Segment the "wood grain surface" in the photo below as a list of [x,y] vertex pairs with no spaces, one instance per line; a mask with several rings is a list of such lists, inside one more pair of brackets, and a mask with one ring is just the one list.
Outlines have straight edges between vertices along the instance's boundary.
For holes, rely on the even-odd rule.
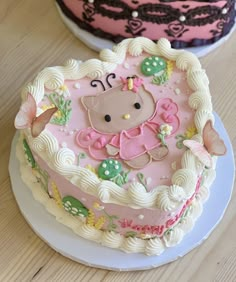
[[[18,208],[12,192],[8,170],[8,165],[11,142],[15,132],[13,121],[21,103],[20,90],[24,84],[33,78],[36,73],[46,66],[61,65],[69,58],[80,58],[82,61],[99,55],[91,50],[72,35],[62,22],[55,8],[54,1],[50,0],[0,0],[0,138],[0,267],[0,281],[122,281],[209,281],[236,281],[236,195],[235,189],[230,203],[222,221],[210,236],[203,244],[175,262],[152,270],[132,272],[116,272],[88,267],[70,260],[57,253],[38,238],[25,221]],[[236,151],[236,31],[227,42],[207,56],[201,59],[201,63],[206,70],[209,77],[213,103],[215,111],[220,115],[232,141],[234,152]]]

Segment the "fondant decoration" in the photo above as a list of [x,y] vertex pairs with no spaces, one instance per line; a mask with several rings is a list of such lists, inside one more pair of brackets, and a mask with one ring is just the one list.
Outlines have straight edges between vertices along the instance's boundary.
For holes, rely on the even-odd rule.
[[62,199],[63,205],[65,210],[74,216],[80,216],[87,217],[88,215],[88,209],[77,199],[72,196],[66,196]]
[[179,140],[176,142],[176,146],[178,149],[182,149],[184,146],[183,141],[189,139],[190,139],[195,135],[197,134],[197,130],[195,126],[190,126],[192,127],[187,128],[186,132],[184,134],[180,134],[176,135],[176,137],[175,138]]
[[213,127],[212,122],[211,120],[208,120],[205,125],[203,129],[203,140],[204,144],[202,144],[196,141],[192,140],[185,140],[184,139],[183,144],[188,147],[191,151],[206,167],[211,168],[212,166],[212,155],[221,156],[225,154],[227,150],[225,145],[222,139],[220,139],[219,135]]
[[36,178],[38,183],[39,183],[43,190],[45,190],[48,194],[48,187],[49,177],[48,173],[39,166],[35,160],[28,144],[26,140],[27,139],[23,139],[23,146],[26,157],[26,158],[32,169],[32,173]]
[[173,67],[173,63],[171,61],[167,61],[160,57],[156,56],[152,56],[144,59],[141,65],[141,72],[146,76],[153,76],[152,82],[155,84],[159,85],[163,84],[169,79],[172,72]]
[[136,93],[138,92],[138,88],[143,84],[143,79],[136,76],[131,76],[133,77],[129,77],[125,78],[121,77],[121,80],[124,85],[122,89],[124,91],[130,90]]
[[128,177],[129,171],[126,172],[122,171],[122,167],[120,162],[116,160],[110,159],[106,159],[99,165],[98,172],[98,176],[103,179],[112,181],[118,185],[121,186],[128,182]]
[[141,85],[135,94],[130,90],[122,90],[123,86],[119,85],[108,90],[97,96],[85,96],[81,98],[83,105],[87,111],[91,127],[79,131],[76,137],[76,141],[79,146],[88,150],[89,154],[96,160],[103,160],[113,156],[126,162],[130,167],[137,168],[141,168],[145,166],[153,160],[160,160],[160,153],[168,150],[165,148],[158,149],[161,145],[161,141],[157,136],[161,124],[169,124],[173,129],[168,138],[175,133],[179,126],[179,120],[177,115],[178,109],[177,105],[169,98],[165,98],[155,102],[153,96]]
[[62,85],[54,91],[60,96],[64,96],[62,97],[66,98],[70,96],[70,93],[68,87],[64,84]]
[[58,115],[52,118],[51,123],[59,125],[66,125],[68,122],[71,116],[72,112],[71,104],[71,100],[65,100],[64,96],[61,96],[56,93],[52,93],[47,96],[50,101],[57,107],[58,111]]
[[52,196],[54,199],[57,205],[61,208],[63,208],[62,197],[61,199],[60,193],[56,184],[53,180],[51,183],[52,192]]
[[162,124],[161,126],[160,124],[159,132],[157,136],[161,141],[162,146],[167,146],[165,139],[165,137],[169,136],[171,133],[173,129],[173,127],[168,124]]
[[83,152],[79,153],[79,154],[77,158],[77,164],[79,167],[80,163],[81,158],[82,159],[84,159],[88,156],[84,153]]
[[16,116],[15,121],[15,126],[18,130],[19,129],[31,128],[31,133],[33,137],[37,137],[45,128],[47,124],[50,120],[53,115],[57,110],[57,107],[51,108],[47,110],[37,117],[36,118],[37,107],[36,103],[33,97],[30,93],[28,93],[26,101],[22,104],[18,113]]

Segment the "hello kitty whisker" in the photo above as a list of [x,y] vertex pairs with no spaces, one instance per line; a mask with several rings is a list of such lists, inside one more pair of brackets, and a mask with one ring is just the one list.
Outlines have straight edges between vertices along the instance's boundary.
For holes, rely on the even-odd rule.
[[102,81],[100,80],[92,80],[90,84],[92,87],[97,87],[98,85],[98,83],[100,83],[103,89],[104,92],[106,90],[104,85]]
[[112,86],[109,81],[109,79],[111,76],[114,80],[116,77],[115,73],[111,73],[107,75],[106,80],[107,83],[110,88],[112,88]]

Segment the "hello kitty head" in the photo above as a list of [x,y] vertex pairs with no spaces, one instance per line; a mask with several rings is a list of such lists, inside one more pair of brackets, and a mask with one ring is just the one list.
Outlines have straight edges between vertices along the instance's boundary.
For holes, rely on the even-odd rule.
[[140,125],[147,120],[152,117],[155,111],[156,105],[153,97],[151,93],[146,90],[143,85],[140,84],[140,87],[132,88],[122,79],[123,83],[115,87],[108,86],[112,87],[98,95],[90,96],[85,96],[81,98],[81,102],[87,111],[89,120],[92,128],[99,132],[104,133],[115,134],[119,133],[123,130],[128,130]]

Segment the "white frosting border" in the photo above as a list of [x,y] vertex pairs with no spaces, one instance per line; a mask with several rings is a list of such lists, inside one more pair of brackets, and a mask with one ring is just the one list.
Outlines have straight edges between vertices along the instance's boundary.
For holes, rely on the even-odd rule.
[[[49,131],[45,130],[36,138],[33,138],[29,130],[24,130],[31,148],[45,160],[51,168],[65,177],[80,189],[85,192],[98,198],[105,203],[117,203],[121,205],[126,205],[137,208],[158,208],[165,211],[173,211],[194,193],[199,173],[203,166],[189,150],[184,153],[181,162],[182,168],[176,171],[171,178],[172,186],[159,186],[149,192],[139,183],[131,184],[127,190],[121,188],[113,182],[98,179],[97,176],[87,169],[75,165],[75,155],[73,151],[67,148],[60,148],[57,140]],[[31,93],[37,104],[43,99],[44,93],[44,87],[54,90],[64,84],[64,80],[69,79],[80,79],[87,76],[93,79],[100,77],[115,70],[118,65],[124,63],[127,52],[133,56],[139,56],[142,52],[146,52],[152,55],[159,55],[176,62],[177,68],[187,72],[187,81],[193,92],[189,98],[189,104],[196,112],[194,118],[195,124],[199,134],[193,138],[202,141],[201,134],[205,124],[208,119],[214,120],[212,112],[211,96],[209,89],[209,81],[196,56],[186,51],[172,49],[168,40],[164,39],[160,39],[157,44],[146,38],[139,37],[134,39],[127,39],[123,41],[118,45],[113,47],[113,51],[107,49],[100,52],[100,56],[101,60],[93,59],[83,62],[77,61],[72,59],[66,62],[65,66],[50,67],[45,69],[37,75],[33,82],[27,85],[22,92],[22,97],[25,98],[27,93]]]
[[89,240],[94,241],[110,248],[120,249],[128,253],[144,253],[149,256],[154,255],[160,255],[167,247],[173,247],[181,242],[186,232],[191,231],[197,219],[201,214],[203,209],[202,204],[208,198],[209,192],[208,187],[210,187],[215,177],[215,170],[213,169],[208,170],[205,176],[204,182],[195,198],[192,202],[190,210],[184,218],[160,238],[145,239],[137,238],[127,238],[115,232],[98,230],[94,227],[87,225],[82,219],[73,216],[57,205],[55,200],[48,195],[35,180],[31,168],[28,164],[24,155],[22,140],[24,136],[20,136],[16,146],[16,154],[20,164],[20,171],[22,179],[29,189],[30,189],[35,200],[39,202],[45,207],[47,211],[55,217],[57,221],[72,229],[73,232],[82,237]]

